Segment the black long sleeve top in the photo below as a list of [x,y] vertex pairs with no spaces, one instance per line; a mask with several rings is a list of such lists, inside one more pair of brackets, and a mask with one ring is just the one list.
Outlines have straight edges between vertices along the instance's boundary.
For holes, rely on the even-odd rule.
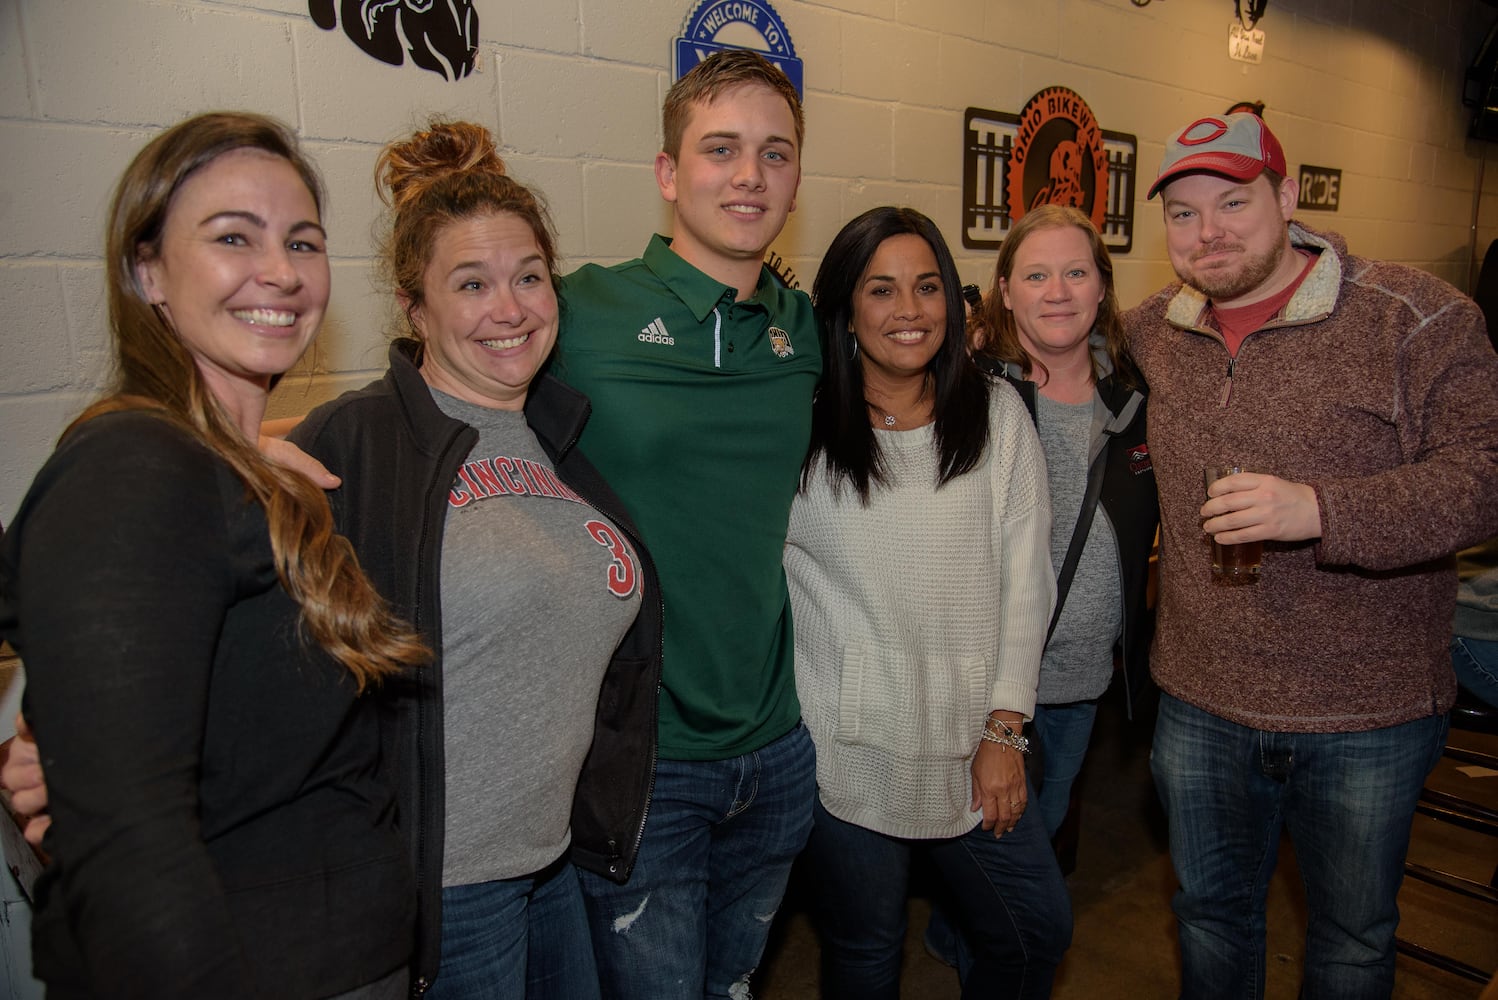
[[44,845],[54,860],[38,883],[33,935],[34,969],[54,997],[309,997],[333,994],[379,978],[408,961],[414,890],[394,821],[393,795],[378,774],[379,726],[371,699],[357,697],[351,676],[299,630],[297,605],[276,579],[264,512],[222,460],[158,415],[136,411],[95,417],[68,435],[39,474],[0,546],[0,630],[21,654],[27,673],[26,714],[36,734],[47,776],[53,824]]

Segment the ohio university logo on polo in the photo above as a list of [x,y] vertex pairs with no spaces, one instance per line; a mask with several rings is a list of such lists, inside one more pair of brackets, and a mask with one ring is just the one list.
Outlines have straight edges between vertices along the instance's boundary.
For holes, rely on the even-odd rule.
[[788,331],[778,327],[771,326],[768,331],[772,351],[779,357],[784,358],[795,354]]

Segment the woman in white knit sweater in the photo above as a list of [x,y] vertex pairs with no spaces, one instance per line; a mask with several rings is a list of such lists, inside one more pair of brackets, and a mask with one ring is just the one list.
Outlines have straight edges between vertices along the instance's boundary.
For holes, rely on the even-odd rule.
[[1055,588],[1049,553],[1050,507],[1042,452],[1025,406],[1011,388],[980,373],[966,353],[958,275],[935,223],[914,210],[884,207],[862,214],[840,231],[825,256],[812,290],[827,354],[824,382],[814,406],[812,443],[791,518],[785,561],[796,624],[796,674],[804,716],[817,745],[819,797],[809,849],[824,956],[824,996],[897,997],[908,872],[913,851],[925,851],[950,888],[956,913],[976,951],[962,991],[965,997],[1044,997],[1072,932],[1069,901],[1042,822],[1030,810],[1024,767],[1024,723],[1033,713],[1039,664]]

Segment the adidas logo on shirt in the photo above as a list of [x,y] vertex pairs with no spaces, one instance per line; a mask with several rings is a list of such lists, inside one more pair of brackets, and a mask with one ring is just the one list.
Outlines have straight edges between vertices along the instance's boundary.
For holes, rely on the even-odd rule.
[[663,344],[669,346],[674,346],[675,340],[668,332],[661,318],[657,317],[642,329],[637,339],[642,342]]

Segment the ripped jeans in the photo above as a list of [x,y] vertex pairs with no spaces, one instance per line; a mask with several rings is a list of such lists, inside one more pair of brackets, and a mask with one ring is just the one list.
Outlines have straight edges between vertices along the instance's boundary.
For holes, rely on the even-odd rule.
[[759,962],[793,862],[809,835],[815,790],[814,752],[807,729],[802,724],[756,752],[717,761],[660,760],[638,860],[628,884],[620,886],[588,871],[579,871],[605,1000],[748,1000],[750,975]]

